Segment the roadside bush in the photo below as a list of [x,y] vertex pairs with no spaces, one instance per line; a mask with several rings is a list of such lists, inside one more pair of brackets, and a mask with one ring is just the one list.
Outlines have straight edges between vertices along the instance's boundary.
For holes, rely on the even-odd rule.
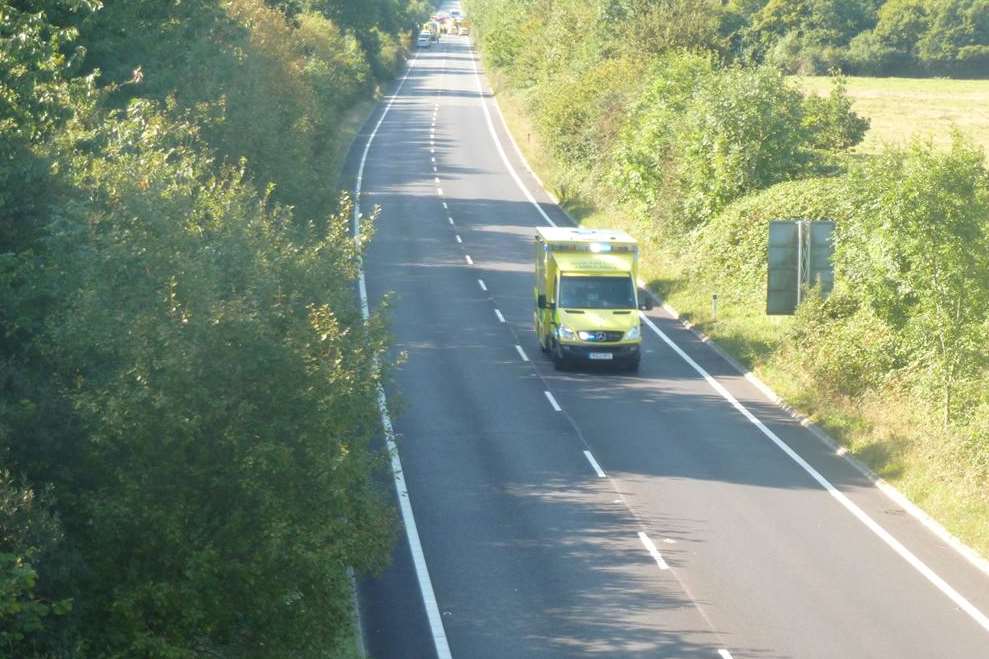
[[612,185],[623,200],[640,202],[648,208],[669,203],[669,196],[679,177],[679,129],[684,116],[691,106],[694,94],[703,79],[714,74],[716,62],[712,56],[678,51],[658,58],[646,72],[640,99],[634,104],[616,147],[615,164],[611,177]]
[[860,305],[855,296],[840,290],[823,300],[815,289],[810,289],[802,302],[774,360],[786,365],[788,371],[802,373],[808,380],[808,385],[815,388],[825,396],[839,396],[854,398],[882,386],[896,369],[905,365],[900,338],[893,327],[878,317],[869,307]]
[[889,149],[879,158],[854,167],[849,177],[851,216],[837,234],[836,262],[849,284],[879,316],[900,330],[911,347],[911,357],[927,374],[923,381],[931,386],[930,398],[939,401],[945,425],[959,412],[954,397],[960,382],[974,375],[988,363],[984,347],[989,337],[989,178],[984,153],[956,134],[951,150],[941,151],[917,140],[907,149]]
[[203,127],[202,136],[216,153],[230,163],[245,162],[246,171],[260,189],[273,185],[272,200],[292,206],[299,221],[319,220],[334,209],[336,194],[325,182],[337,169],[334,135],[342,112],[373,92],[374,80],[368,59],[356,37],[346,33],[320,13],[299,13],[291,21],[280,11],[259,0],[232,0],[222,3],[204,0],[163,5],[153,0],[112,3],[81,22],[80,42],[92,51],[86,61],[90,69],[98,68],[112,84],[114,103],[121,107],[134,97],[167,101],[180,110],[196,109]]
[[593,169],[609,159],[615,141],[626,119],[626,110],[635,91],[641,83],[640,75],[642,63],[627,59],[615,59],[604,61],[580,75],[576,80],[561,80],[555,84],[542,86],[538,106],[539,128],[556,154],[565,161]]
[[674,225],[668,233],[673,236],[706,223],[737,198],[780,182],[814,174],[833,161],[834,156],[861,140],[868,123],[853,112],[840,77],[828,98],[805,98],[777,72],[767,67],[754,69],[730,68],[719,71],[712,56],[679,52],[662,57],[649,69],[642,95],[624,126],[615,152],[611,183],[624,200],[634,201],[646,209],[671,206]]
[[[39,496],[31,489],[16,481],[7,469],[0,469],[0,657],[31,657],[40,640],[46,633],[46,623],[50,618],[67,614],[71,609],[71,599],[66,598],[55,601],[45,584],[38,584],[39,576],[35,566],[39,563],[53,561],[53,555],[62,539],[61,524],[53,511],[50,493]],[[0,446],[6,445],[6,441],[0,440]]]
[[529,17],[525,3],[521,0],[492,0],[488,2],[467,2],[468,12],[474,22],[476,33],[491,63],[496,67],[510,70],[518,61],[526,44],[525,35],[525,26]]
[[802,127],[802,96],[777,72],[767,68],[751,69],[733,68],[703,78],[683,119],[677,140],[679,153],[683,213],[689,222],[696,225],[707,220],[730,202],[749,192],[789,179],[798,178],[804,171],[810,159]]
[[803,105],[803,125],[809,134],[811,145],[815,148],[834,154],[845,151],[861,142],[865,136],[870,124],[869,120],[858,115],[852,109],[852,104],[847,95],[847,85],[845,79],[834,70],[832,78],[832,89],[827,97],[812,95],[805,98]]
[[724,209],[699,230],[691,251],[703,257],[694,261],[689,271],[691,276],[717,283],[717,290],[723,291],[727,298],[747,299],[762,308],[767,275],[768,231],[770,221],[778,219],[813,219],[844,220],[842,210],[834,201],[843,197],[845,182],[839,178],[817,178],[780,183],[760,192],[743,197]]
[[317,656],[349,630],[349,597],[344,565],[366,570],[381,564],[391,536],[391,516],[371,476],[379,460],[368,446],[377,426],[375,361],[385,349],[379,321],[366,331],[351,292],[359,253],[347,234],[347,206],[322,231],[313,226],[301,235],[288,211],[258,196],[237,170],[216,170],[189,123],[172,121],[147,101],[135,101],[125,115],[114,116],[90,138],[102,156],[78,153],[72,179],[88,200],[68,213],[49,238],[48,284],[59,296],[41,344],[86,436],[76,468],[88,475],[66,507],[69,533],[80,548],[89,575],[86,598],[78,603],[84,633],[103,656],[271,656],[271,648],[293,656]]
[[[305,14],[296,2],[291,19],[259,0],[211,0],[100,2],[87,0],[0,0],[0,464],[0,656],[34,659],[57,657],[331,657],[350,637],[351,597],[345,568],[375,569],[388,557],[395,519],[376,480],[385,457],[368,445],[379,429],[376,394],[386,337],[381,316],[364,326],[352,292],[360,248],[348,234],[350,205],[333,191],[340,119],[358,99],[371,97],[375,82],[357,30],[343,32],[322,14]],[[395,16],[407,16],[405,2],[387,2]]]

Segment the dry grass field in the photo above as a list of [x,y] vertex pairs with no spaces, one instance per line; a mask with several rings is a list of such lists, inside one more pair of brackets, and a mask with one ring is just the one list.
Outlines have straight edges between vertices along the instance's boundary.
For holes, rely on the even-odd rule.
[[[952,128],[956,127],[989,153],[989,80],[970,80],[897,78],[848,77],[848,96],[852,99],[855,111],[871,120],[871,127],[862,144],[855,151],[868,154],[879,152],[885,144],[903,145],[916,135],[943,146],[950,141]],[[797,77],[798,85],[807,92],[825,95],[830,91],[832,81],[827,77]]]

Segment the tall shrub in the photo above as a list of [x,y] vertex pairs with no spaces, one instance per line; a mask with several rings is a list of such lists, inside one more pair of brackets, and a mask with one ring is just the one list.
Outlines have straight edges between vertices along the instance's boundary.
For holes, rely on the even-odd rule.
[[907,150],[887,150],[880,158],[855,168],[850,176],[852,218],[839,232],[837,259],[849,282],[880,315],[901,329],[909,339],[915,361],[928,370],[927,382],[934,388],[934,398],[939,402],[946,425],[958,411],[955,396],[964,380],[985,365],[989,323],[989,177],[983,152],[957,135],[949,151],[939,151],[921,142],[914,142]]

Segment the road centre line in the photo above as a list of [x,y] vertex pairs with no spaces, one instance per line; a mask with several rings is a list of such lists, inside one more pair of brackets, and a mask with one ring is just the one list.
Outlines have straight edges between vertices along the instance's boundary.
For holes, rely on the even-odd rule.
[[515,348],[518,353],[523,361],[524,362],[528,362],[530,361],[523,349],[520,345],[516,344]]
[[488,291],[487,287],[483,279],[477,279],[478,283],[481,289],[486,292]]
[[448,210],[448,206],[446,201],[442,202],[443,208],[446,210]]
[[437,190],[437,194],[441,196],[444,194],[442,188],[438,187],[435,189]]
[[463,242],[461,237],[459,234],[455,234],[455,238],[458,243],[462,244]]
[[434,182],[436,183],[440,183],[440,181],[439,177],[434,177]]
[[557,412],[562,412],[562,409],[551,392],[547,390],[543,392],[545,396],[553,408]]
[[599,478],[606,478],[606,475],[594,457],[589,450],[584,450],[583,452],[586,458]]
[[685,361],[718,393],[734,407],[764,435],[797,464],[831,496],[863,524],[985,630],[989,632],[989,618],[952,587],[857,505],[815,469],[744,406],[723,386],[657,327],[648,316],[640,312],[640,317],[655,334]]
[[448,217],[448,221],[451,226],[456,226],[452,217]]
[[492,118],[485,99],[481,80],[477,66],[477,58],[474,54],[473,48],[471,48],[471,63],[473,68],[477,89],[486,123],[500,157],[514,180],[526,198],[536,209],[546,222],[553,226],[557,226],[541,207],[527,188],[510,162],[507,155],[495,130]]
[[494,312],[500,323],[504,323],[506,322],[504,317],[500,311],[497,307],[494,311]]
[[471,265],[474,263],[470,255],[465,255],[465,259],[468,264]]
[[[452,657],[416,524],[400,458],[395,440],[395,434],[387,406],[387,401],[383,387],[377,384],[377,404],[384,434],[401,515],[434,646],[438,659],[452,659]],[[355,244],[361,241],[360,223],[361,219],[360,202],[364,171],[371,146],[377,133],[417,62],[417,55],[410,63],[406,72],[381,114],[364,146],[355,181],[354,191],[353,231]],[[358,283],[362,317],[365,323],[369,322],[370,312],[366,281],[362,258],[358,257],[359,272]],[[379,365],[375,358],[375,369]]]
[[639,539],[656,562],[660,570],[670,570],[669,566],[663,558],[653,542],[644,531],[639,531],[638,534]]
[[732,655],[731,654],[728,650],[724,649],[719,649],[718,651],[718,655],[723,659],[733,659]]

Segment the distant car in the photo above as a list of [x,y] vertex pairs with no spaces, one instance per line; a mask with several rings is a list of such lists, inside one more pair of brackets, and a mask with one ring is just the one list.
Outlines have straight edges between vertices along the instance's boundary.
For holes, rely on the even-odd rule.
[[467,36],[471,33],[469,27],[468,27],[463,26],[459,28],[459,35],[463,36]]
[[433,40],[431,34],[427,32],[423,32],[418,35],[416,42],[416,46],[420,48],[430,48]]
[[462,13],[458,10],[452,10],[450,13],[451,18],[455,19],[459,19],[462,18]]

